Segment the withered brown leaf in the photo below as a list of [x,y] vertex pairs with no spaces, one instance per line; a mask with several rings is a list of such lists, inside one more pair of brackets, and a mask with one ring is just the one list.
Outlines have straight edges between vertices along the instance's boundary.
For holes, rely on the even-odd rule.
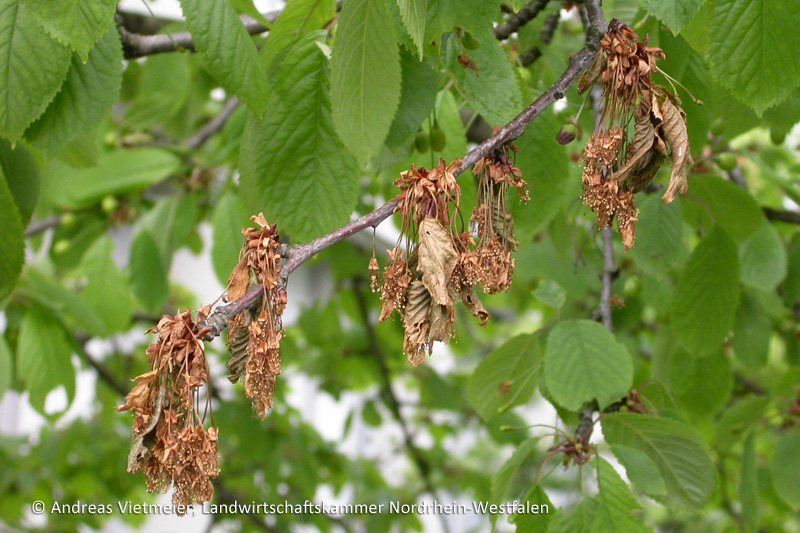
[[578,93],[582,94],[595,85],[599,81],[602,74],[606,69],[607,63],[605,53],[601,50],[599,50],[590,68],[580,77],[577,85]]
[[429,349],[430,345],[428,338],[431,326],[429,315],[432,303],[432,297],[421,280],[413,280],[408,289],[404,320],[405,337],[404,342],[404,349],[410,363],[414,366],[418,366],[424,361],[426,353]]
[[229,279],[229,287],[228,300],[232,302],[237,300],[244,296],[247,291],[250,277],[250,271],[247,260],[242,260],[233,270]]
[[674,200],[676,195],[685,194],[688,190],[688,171],[693,162],[691,158],[685,112],[679,107],[674,104],[668,94],[660,104],[660,112],[663,117],[662,132],[664,138],[671,148],[671,164],[672,170],[668,186],[662,200],[666,205]]
[[472,287],[464,284],[461,288],[461,297],[464,304],[468,311],[475,317],[481,320],[481,326],[485,327],[490,317],[489,313],[484,306]]
[[419,244],[418,251],[419,261],[416,269],[422,275],[422,282],[436,303],[450,307],[454,304],[449,287],[449,283],[458,260],[458,254],[455,248],[450,232],[443,227],[437,219],[429,217],[421,222],[419,228]]

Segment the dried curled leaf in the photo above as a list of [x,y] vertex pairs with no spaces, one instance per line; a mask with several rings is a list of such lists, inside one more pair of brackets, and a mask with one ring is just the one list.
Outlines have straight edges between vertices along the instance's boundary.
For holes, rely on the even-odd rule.
[[688,171],[693,163],[690,152],[685,112],[679,107],[675,105],[668,94],[660,104],[660,112],[663,117],[662,132],[664,138],[669,145],[671,150],[670,161],[672,169],[669,183],[666,191],[662,198],[663,203],[668,204],[674,201],[676,195],[685,194],[688,190]]
[[468,311],[475,317],[481,320],[481,326],[485,327],[490,317],[490,315],[477,295],[472,287],[465,285],[461,287],[461,299]]
[[577,85],[578,93],[583,94],[592,87],[599,81],[601,76],[606,69],[607,63],[605,55],[602,50],[599,50],[595,57],[593,62],[589,69],[580,77]]
[[410,364],[418,367],[425,359],[426,353],[430,353],[431,349],[429,335],[431,326],[430,319],[430,312],[433,302],[430,294],[421,280],[413,280],[409,286],[407,296],[404,319],[404,327],[405,331],[404,348]]
[[456,265],[458,257],[450,232],[441,225],[438,220],[429,217],[420,222],[419,231],[418,261],[417,270],[421,275],[422,282],[436,303],[450,308],[454,303],[450,292],[449,283]]
[[232,322],[229,332],[228,337],[229,350],[231,355],[226,365],[230,373],[228,379],[233,383],[238,382],[244,374],[248,355],[247,352],[247,347],[250,341],[250,316],[249,312],[243,312],[236,316]]

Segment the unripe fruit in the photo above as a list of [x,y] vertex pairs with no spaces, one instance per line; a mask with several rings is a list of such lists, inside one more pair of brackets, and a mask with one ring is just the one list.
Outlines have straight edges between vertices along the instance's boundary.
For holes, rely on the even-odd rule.
[[464,48],[470,50],[475,50],[480,46],[480,42],[468,31],[464,31],[462,34],[461,41]]
[[721,136],[725,129],[725,120],[719,117],[713,121],[710,127],[710,132],[716,137]]
[[77,221],[77,218],[75,214],[71,212],[65,212],[61,217],[60,221],[60,225],[65,228],[70,228],[74,227]]
[[526,84],[530,84],[532,80],[532,75],[529,69],[525,67],[517,67],[516,69],[520,77]]
[[52,253],[55,255],[62,255],[69,251],[71,247],[71,242],[67,239],[60,239],[53,244],[52,249]]
[[641,294],[642,290],[642,281],[640,277],[635,275],[627,279],[624,285],[624,289],[625,297],[631,299],[635,298]]
[[113,212],[118,208],[119,204],[118,200],[112,195],[108,195],[102,199],[101,204],[101,208],[104,213],[109,214]]
[[430,147],[436,152],[441,152],[446,146],[446,136],[444,132],[439,127],[435,127],[431,130],[430,137]]
[[571,123],[565,123],[558,132],[557,136],[557,140],[561,145],[566,145],[574,141],[577,136],[578,132],[577,126]]
[[724,171],[729,172],[736,168],[738,166],[738,162],[736,156],[732,153],[728,152],[724,152],[717,155],[717,163],[720,169]]
[[415,139],[415,144],[416,148],[419,153],[427,153],[430,149],[430,137],[427,133],[423,132],[419,132]]
[[770,135],[771,141],[773,145],[778,146],[783,145],[786,137],[786,131],[778,129],[770,129]]

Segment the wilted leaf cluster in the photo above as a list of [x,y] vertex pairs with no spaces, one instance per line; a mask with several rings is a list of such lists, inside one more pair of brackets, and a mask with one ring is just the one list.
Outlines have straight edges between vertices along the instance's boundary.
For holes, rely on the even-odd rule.
[[[601,42],[601,48],[593,65],[580,81],[578,90],[585,91],[598,81],[602,82],[604,105],[601,127],[596,130],[587,143],[582,155],[585,166],[582,179],[584,192],[582,199],[597,215],[599,228],[610,227],[615,218],[626,249],[633,247],[638,213],[633,194],[642,190],[650,183],[668,155],[671,159],[672,173],[668,187],[663,197],[664,204],[672,202],[677,195],[688,191],[687,173],[693,162],[690,156],[685,114],[681,108],[678,98],[661,86],[652,83],[652,74],[658,70],[655,62],[666,57],[661,49],[647,46],[647,38],[642,42],[633,30],[618,20],[613,20]],[[633,132],[629,131],[629,124],[633,124]]]
[[[208,383],[209,373],[202,340],[205,331],[198,329],[190,311],[186,310],[173,317],[165,315],[149,333],[158,333],[158,340],[147,349],[151,371],[134,378],[137,384],[125,398],[125,405],[118,407],[117,411],[134,411],[133,433],[134,437],[128,461],[128,472],[144,471],[147,478],[148,492],[165,492],[174,486],[173,502],[184,509],[194,502],[210,501],[214,491],[211,479],[218,475],[217,429],[213,425],[206,431],[198,408],[199,390]],[[207,313],[201,312],[199,318],[205,318]]]
[[479,179],[479,195],[471,220],[471,228],[478,237],[478,243],[466,228],[456,228],[455,218],[460,215],[460,188],[453,173],[461,167],[461,160],[456,160],[448,166],[442,159],[435,169],[416,168],[403,172],[395,185],[403,191],[397,196],[398,206],[394,211],[402,216],[402,232],[400,240],[406,239],[404,249],[399,245],[388,251],[389,259],[381,280],[377,258],[373,256],[369,268],[374,292],[380,290],[383,303],[379,321],[386,321],[396,310],[402,318],[405,331],[404,350],[413,366],[423,363],[426,354],[431,354],[433,341],[448,342],[455,334],[455,305],[461,300],[470,313],[486,324],[489,314],[472,288],[478,284],[486,294],[508,289],[515,264],[509,253],[518,247],[513,232],[513,219],[507,207],[508,187],[518,188],[521,198],[527,198],[527,184],[521,179],[522,173],[510,162],[506,148],[502,148],[479,161],[475,172]]

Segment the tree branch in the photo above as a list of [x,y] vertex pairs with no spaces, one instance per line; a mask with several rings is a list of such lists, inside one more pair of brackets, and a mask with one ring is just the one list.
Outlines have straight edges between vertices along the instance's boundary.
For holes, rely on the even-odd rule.
[[777,210],[764,206],[763,211],[767,218],[772,221],[776,221],[795,224],[800,224],[800,213],[784,210]]
[[191,137],[185,141],[185,147],[191,150],[195,150],[204,144],[208,139],[221,130],[225,125],[230,116],[234,113],[241,103],[236,97],[228,99],[220,113],[207,123]]
[[[545,44],[550,44],[558,27],[560,20],[560,15],[557,13],[553,13],[547,17],[540,33],[540,40]],[[522,66],[528,67],[539,59],[543,55],[539,46],[534,46],[527,52],[521,55],[519,59]]]
[[529,22],[537,17],[542,10],[547,6],[549,0],[534,0],[523,7],[504,24],[494,29],[494,35],[499,40],[503,40],[507,39],[514,33],[524,26]]
[[47,230],[48,229],[56,227],[60,224],[61,220],[61,216],[56,216],[39,221],[33,221],[29,224],[24,233],[25,237],[30,237]]
[[[522,135],[529,124],[554,102],[564,97],[567,91],[592,63],[599,47],[600,40],[607,30],[607,25],[600,6],[602,0],[586,0],[586,10],[590,22],[587,28],[587,41],[583,49],[572,56],[568,67],[558,80],[525,110],[494,135],[472,150],[462,158],[462,165],[454,174],[459,175],[476,164],[479,160]],[[374,211],[338,229],[307,244],[292,247],[288,253],[289,259],[282,267],[278,284],[285,287],[289,275],[300,265],[318,253],[358,232],[370,227],[375,227],[391,216],[398,204],[394,200],[385,204]],[[250,307],[262,297],[263,287],[257,286],[240,299],[228,305],[217,307],[209,318],[199,327],[209,327],[212,331],[205,337],[208,341],[220,335],[232,318],[242,311]]]

